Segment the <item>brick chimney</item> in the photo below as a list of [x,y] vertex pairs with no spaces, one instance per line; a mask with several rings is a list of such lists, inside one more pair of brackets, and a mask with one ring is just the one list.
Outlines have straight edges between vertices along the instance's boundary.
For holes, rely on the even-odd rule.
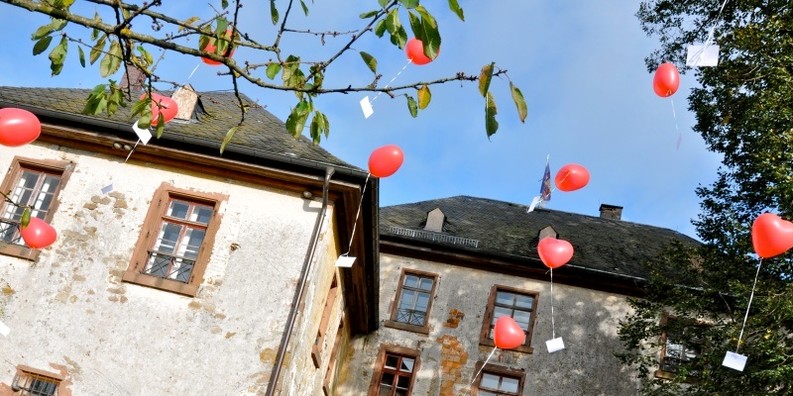
[[120,88],[125,92],[129,89],[133,98],[137,98],[138,94],[143,91],[144,84],[146,80],[146,74],[136,66],[128,62],[124,71],[120,85]]
[[621,216],[623,208],[622,206],[611,205],[607,204],[601,204],[599,209],[600,213],[600,217],[606,219],[621,220]]

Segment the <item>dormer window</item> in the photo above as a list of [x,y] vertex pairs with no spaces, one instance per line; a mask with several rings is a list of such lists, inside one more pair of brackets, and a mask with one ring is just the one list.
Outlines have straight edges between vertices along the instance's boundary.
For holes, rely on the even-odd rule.
[[546,226],[546,227],[540,230],[538,236],[538,240],[541,240],[547,237],[557,238],[558,237],[558,233],[554,230],[552,226]]
[[427,217],[426,224],[424,230],[428,231],[439,232],[443,232],[443,226],[445,219],[445,215],[438,207],[427,213]]

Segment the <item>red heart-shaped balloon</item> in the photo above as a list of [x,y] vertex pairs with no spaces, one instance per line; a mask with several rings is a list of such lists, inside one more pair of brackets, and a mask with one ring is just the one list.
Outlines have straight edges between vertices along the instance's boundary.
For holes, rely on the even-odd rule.
[[40,249],[45,248],[53,244],[57,238],[56,230],[50,225],[44,221],[36,217],[31,217],[29,224],[25,227],[21,229],[21,235],[26,244],[30,247],[36,249]]
[[577,164],[568,164],[560,168],[555,177],[555,184],[559,190],[568,192],[577,190],[587,185],[590,179],[589,171],[581,165]]
[[784,253],[793,246],[793,223],[785,220],[772,213],[763,213],[756,218],[752,226],[752,240],[755,251],[761,258],[770,258]]
[[526,334],[517,322],[510,316],[506,315],[498,317],[494,326],[494,342],[497,347],[503,349],[512,349],[522,345],[525,342]]
[[573,256],[574,252],[573,246],[567,241],[558,239],[551,237],[546,237],[539,241],[537,248],[541,261],[549,268],[557,268],[562,266],[569,262]]

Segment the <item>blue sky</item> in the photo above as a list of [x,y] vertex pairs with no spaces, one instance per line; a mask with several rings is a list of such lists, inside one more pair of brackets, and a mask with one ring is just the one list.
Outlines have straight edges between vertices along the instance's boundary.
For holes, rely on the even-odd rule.
[[[370,151],[384,144],[398,144],[405,153],[405,163],[396,174],[381,181],[381,206],[461,195],[481,197],[528,205],[538,192],[547,154],[553,174],[566,163],[580,163],[592,173],[589,186],[574,192],[555,191],[547,208],[597,216],[600,203],[624,206],[623,220],[669,228],[695,237],[690,221],[700,212],[694,188],[713,182],[720,157],[707,151],[701,138],[691,130],[693,115],[687,111],[687,94],[694,83],[692,75],[681,75],[681,89],[671,98],[659,98],[652,91],[652,75],[645,70],[644,58],[657,44],[643,33],[635,16],[639,1],[599,2],[500,0],[496,2],[459,0],[467,20],[462,23],[446,9],[446,1],[424,2],[437,17],[443,40],[440,57],[426,66],[407,65],[404,53],[385,40],[373,36],[356,44],[354,48],[375,55],[383,86],[396,75],[394,85],[449,76],[459,71],[477,75],[482,66],[494,60],[521,89],[528,103],[529,115],[525,123],[520,123],[504,79],[495,79],[491,87],[499,110],[500,131],[489,140],[484,132],[483,100],[474,84],[452,84],[432,87],[432,104],[414,119],[409,116],[404,98],[391,99],[383,94],[374,103],[375,114],[365,120],[358,103],[365,94],[329,95],[314,103],[330,117],[331,137],[320,144],[338,157],[365,169]],[[72,46],[63,75],[51,78],[46,53],[33,58],[30,34],[48,18],[6,5],[0,7],[0,31],[5,43],[0,63],[0,85],[77,87],[90,88],[102,81],[96,68],[84,70],[78,64],[76,50]],[[317,1],[307,18],[298,11],[291,27],[298,29],[345,31],[363,26],[357,14],[377,7],[375,0],[344,1]],[[195,58],[168,54],[156,70],[167,80],[189,82],[199,91],[230,89],[230,80]],[[326,86],[367,85],[373,77],[355,52],[350,52],[330,68]],[[273,32],[265,2],[248,0],[243,8],[241,29],[270,44]],[[324,48],[316,38],[286,37],[282,49],[304,55],[304,60],[320,60],[346,42],[328,37]],[[242,91],[280,118],[285,120],[295,96],[243,85]],[[208,17],[212,11],[188,2],[166,1],[168,14],[183,20],[192,15]],[[240,49],[234,58],[247,58],[251,55]],[[77,4],[93,14],[93,5]],[[257,62],[268,58],[254,55]]]

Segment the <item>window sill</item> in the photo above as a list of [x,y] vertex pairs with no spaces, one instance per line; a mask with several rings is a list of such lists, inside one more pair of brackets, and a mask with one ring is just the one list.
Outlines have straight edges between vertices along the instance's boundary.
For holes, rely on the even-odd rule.
[[408,331],[425,335],[429,335],[429,324],[422,326],[412,325],[404,323],[391,320],[387,320],[384,322],[384,326],[397,329]]
[[0,254],[19,258],[31,261],[36,261],[41,251],[37,249],[32,249],[27,246],[9,243],[0,242]]
[[121,279],[125,282],[136,284],[183,295],[194,298],[197,293],[198,285],[194,284],[187,284],[173,280],[156,277],[139,273],[126,271]]
[[[520,346],[509,350],[513,351],[530,354],[533,354],[533,349],[534,348],[529,345],[522,345]],[[494,347],[496,346],[493,340],[489,339],[480,339],[479,345],[481,346]],[[530,339],[529,342],[530,344]]]

